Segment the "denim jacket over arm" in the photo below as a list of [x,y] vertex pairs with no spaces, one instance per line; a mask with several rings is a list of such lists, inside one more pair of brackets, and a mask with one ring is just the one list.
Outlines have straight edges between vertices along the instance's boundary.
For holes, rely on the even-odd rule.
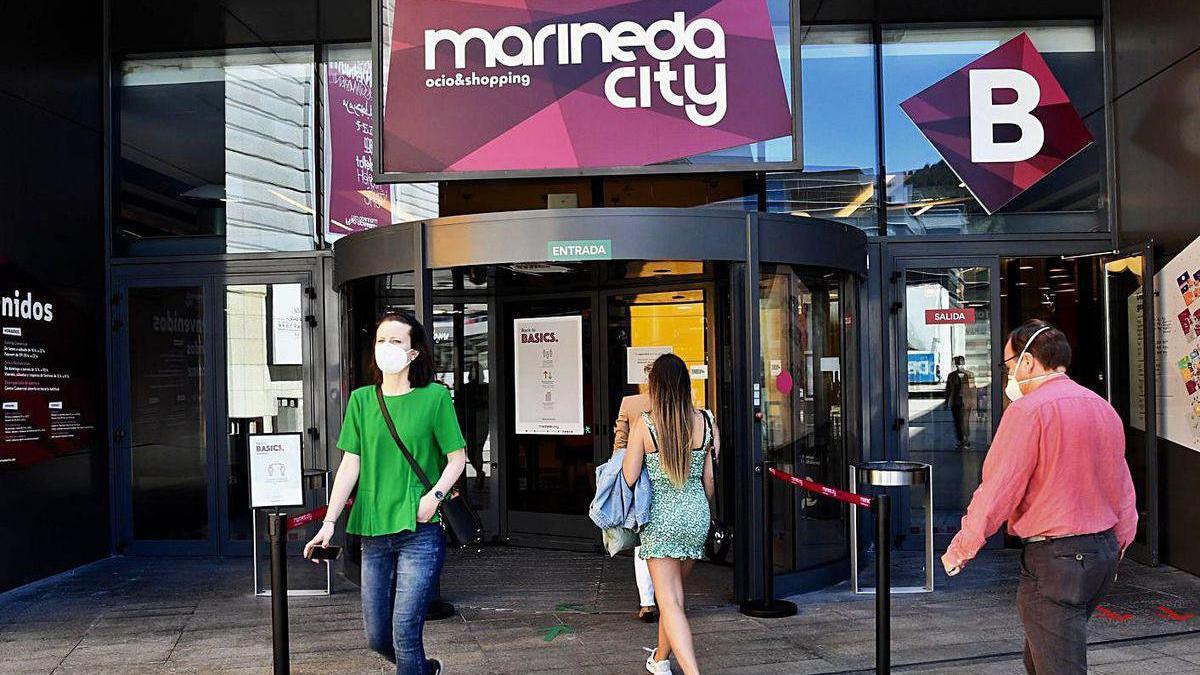
[[624,527],[634,531],[639,530],[649,521],[651,492],[650,482],[646,469],[642,468],[636,483],[632,488],[627,485],[622,472],[622,465],[626,450],[622,448],[616,451],[608,461],[596,468],[596,494],[589,508],[589,517],[600,528]]

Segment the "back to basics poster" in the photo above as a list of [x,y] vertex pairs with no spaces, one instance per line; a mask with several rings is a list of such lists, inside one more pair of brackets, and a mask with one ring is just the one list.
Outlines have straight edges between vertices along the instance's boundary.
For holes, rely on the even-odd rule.
[[577,316],[514,319],[515,409],[516,434],[583,435],[584,427],[582,341],[582,316]]

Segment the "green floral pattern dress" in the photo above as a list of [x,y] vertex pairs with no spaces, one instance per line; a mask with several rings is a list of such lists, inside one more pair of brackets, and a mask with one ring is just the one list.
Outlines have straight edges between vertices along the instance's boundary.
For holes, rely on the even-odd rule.
[[[704,545],[710,525],[709,505],[703,486],[703,476],[706,454],[712,442],[712,429],[710,413],[705,410],[705,435],[702,447],[692,450],[689,475],[683,486],[675,486],[662,468],[659,452],[647,453],[644,460],[651,483],[651,506],[649,520],[640,532],[641,545],[639,554],[642,559],[658,558],[701,559],[704,555]],[[657,434],[649,413],[643,413],[643,419],[657,448]]]

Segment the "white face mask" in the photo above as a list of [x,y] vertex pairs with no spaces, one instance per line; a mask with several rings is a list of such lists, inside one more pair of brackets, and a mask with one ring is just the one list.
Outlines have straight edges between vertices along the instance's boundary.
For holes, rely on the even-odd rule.
[[410,362],[408,350],[398,345],[384,342],[375,344],[375,363],[383,374],[396,374],[407,368]]
[[1040,329],[1033,334],[1027,342],[1018,356],[1014,365],[1009,374],[1008,380],[1004,392],[1010,401],[1015,401],[1021,398],[1024,394],[1020,387],[1021,383],[1034,381],[1052,376],[1057,373],[1048,373],[1023,380],[1018,380],[1016,374],[1021,364],[1021,360],[1026,353],[1029,346],[1039,334],[1051,328],[1047,326]]

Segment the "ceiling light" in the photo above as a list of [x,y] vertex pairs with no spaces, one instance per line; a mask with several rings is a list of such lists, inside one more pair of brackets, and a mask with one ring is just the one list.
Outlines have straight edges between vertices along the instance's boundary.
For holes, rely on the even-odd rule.
[[1031,265],[1021,265],[1018,269],[1025,270],[1031,270],[1035,268]]

